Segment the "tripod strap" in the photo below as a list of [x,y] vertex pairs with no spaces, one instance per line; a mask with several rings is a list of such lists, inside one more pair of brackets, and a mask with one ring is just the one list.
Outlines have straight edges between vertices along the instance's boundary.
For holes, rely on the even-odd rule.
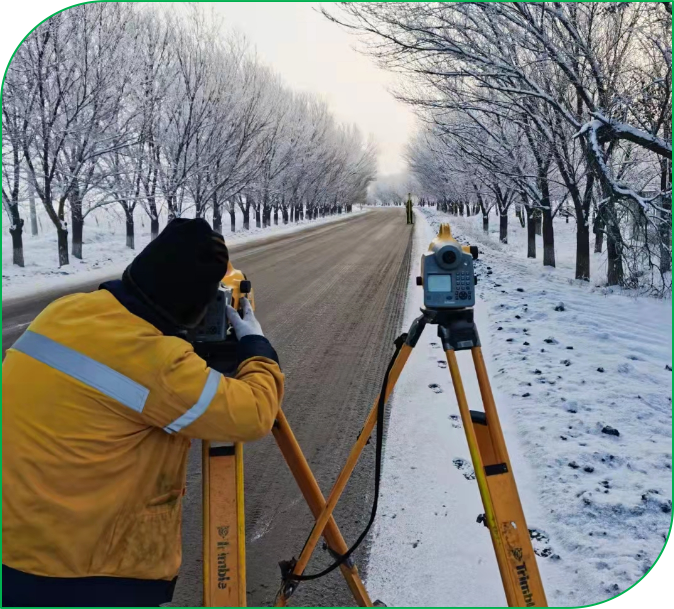
[[315,574],[303,575],[292,573],[294,565],[292,561],[282,565],[284,581],[284,585],[291,582],[309,581],[318,579],[327,575],[348,561],[367,536],[376,518],[380,488],[381,474],[383,458],[383,447],[386,395],[391,371],[407,338],[407,334],[403,334],[395,340],[395,351],[387,367],[378,401],[377,410],[375,471],[375,487],[374,498],[370,518],[364,530],[350,549],[327,568]]

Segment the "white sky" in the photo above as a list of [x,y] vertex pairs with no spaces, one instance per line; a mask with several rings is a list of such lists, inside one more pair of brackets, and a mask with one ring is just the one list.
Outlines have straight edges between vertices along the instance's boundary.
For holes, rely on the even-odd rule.
[[365,135],[374,137],[379,149],[379,170],[382,175],[402,172],[406,167],[401,153],[414,125],[414,117],[408,108],[394,99],[387,89],[393,82],[393,75],[376,67],[371,59],[352,50],[357,38],[326,19],[315,10],[319,5],[311,2],[229,2],[225,3],[202,3],[211,6],[224,18],[225,26],[241,30],[256,49],[261,60],[275,69],[292,89],[316,93],[326,100],[335,116],[341,121],[356,123]]

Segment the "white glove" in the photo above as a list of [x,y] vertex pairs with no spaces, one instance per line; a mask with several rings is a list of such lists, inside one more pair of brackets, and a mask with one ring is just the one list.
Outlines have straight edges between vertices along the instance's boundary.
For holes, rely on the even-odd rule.
[[233,328],[237,339],[240,340],[244,337],[253,335],[264,336],[263,332],[259,323],[255,317],[254,312],[250,303],[247,298],[242,297],[241,302],[243,313],[243,318],[232,306],[227,306],[227,317]]

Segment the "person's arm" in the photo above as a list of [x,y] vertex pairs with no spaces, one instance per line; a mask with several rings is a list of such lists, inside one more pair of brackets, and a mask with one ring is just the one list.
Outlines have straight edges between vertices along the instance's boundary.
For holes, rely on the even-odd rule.
[[170,433],[176,433],[202,439],[218,441],[252,441],[267,435],[271,430],[283,396],[284,378],[279,366],[276,352],[264,335],[247,298],[242,300],[243,318],[230,306],[227,314],[239,340],[236,350],[239,363],[233,378],[224,377],[218,370],[218,356],[207,362],[196,354],[189,343],[179,340],[162,368],[160,380],[166,399],[150,399],[143,413],[146,419]]
[[[251,441],[263,437],[270,432],[283,396],[284,378],[276,361],[263,355],[254,355],[255,346],[250,345],[250,356],[239,365],[234,378],[226,378],[219,372],[211,368],[186,343],[184,352],[175,356],[164,369],[161,381],[171,403],[153,404],[153,409],[145,415],[155,418],[154,424],[161,426],[168,432],[182,434],[195,438],[220,441]],[[273,350],[265,338],[266,347],[258,345],[257,350],[267,353]]]

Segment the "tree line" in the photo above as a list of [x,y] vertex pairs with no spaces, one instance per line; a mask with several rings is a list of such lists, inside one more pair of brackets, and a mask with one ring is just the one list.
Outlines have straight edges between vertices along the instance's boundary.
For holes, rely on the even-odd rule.
[[365,200],[367,187],[376,172],[375,149],[353,125],[338,124],[325,103],[309,94],[292,92],[273,71],[259,62],[240,36],[224,34],[215,16],[189,3],[166,10],[130,3],[93,3],[70,8],[41,23],[18,48],[8,68],[3,85],[3,207],[9,219],[15,264],[24,265],[23,245],[24,215],[27,203],[34,218],[34,201],[41,203],[58,236],[58,265],[69,264],[69,255],[82,259],[85,221],[94,210],[111,205],[120,207],[126,220],[126,246],[135,248],[135,212],[148,214],[152,239],[159,233],[161,212],[170,220],[183,215],[209,218],[218,232],[229,215],[230,230],[236,230],[237,209],[242,216],[244,229],[250,228],[252,215],[257,227],[306,219],[349,210]]
[[542,226],[544,265],[555,266],[554,218],[569,214],[576,220],[576,279],[590,280],[591,234],[596,252],[606,251],[608,284],[632,287],[645,286],[661,293],[671,290],[672,222],[671,3],[554,2],[455,3],[337,3],[337,8],[323,10],[328,18],[359,34],[364,49],[384,67],[402,75],[397,97],[414,108],[423,125],[407,147],[407,162],[419,185],[419,195],[444,207],[460,205],[480,208],[486,229],[492,209],[499,215],[501,241],[507,241],[508,223],[513,207],[529,232],[528,256],[536,257],[535,231]]

